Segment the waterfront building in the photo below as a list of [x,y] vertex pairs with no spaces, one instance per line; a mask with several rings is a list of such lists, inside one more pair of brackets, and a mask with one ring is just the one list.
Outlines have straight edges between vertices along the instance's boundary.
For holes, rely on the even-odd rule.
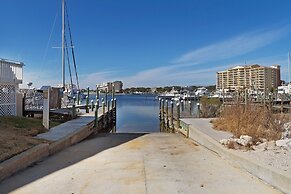
[[217,90],[225,90],[232,91],[241,89],[245,88],[255,90],[271,90],[276,88],[281,85],[280,69],[280,65],[274,65],[269,67],[263,66],[257,64],[253,64],[255,65],[238,66],[228,69],[224,71],[217,72],[216,87]]
[[114,89],[116,93],[121,93],[123,89],[123,82],[121,81],[114,81],[113,83]]
[[122,81],[115,81],[113,82],[105,82],[101,84],[97,84],[96,86],[97,86],[99,90],[105,92],[105,91],[110,92],[112,92],[113,86],[116,93],[118,93],[122,92],[123,88],[123,84]]
[[19,92],[19,84],[22,84],[23,76],[23,68],[24,64],[22,62],[18,62],[10,60],[0,58],[0,116],[17,115],[21,116],[22,114],[22,96]]

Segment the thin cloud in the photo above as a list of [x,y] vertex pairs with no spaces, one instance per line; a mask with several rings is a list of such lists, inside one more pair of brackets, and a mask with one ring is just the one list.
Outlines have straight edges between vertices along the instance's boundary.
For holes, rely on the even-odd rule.
[[216,43],[187,53],[183,55],[174,61],[174,63],[179,64],[189,63],[194,62],[203,63],[211,61],[215,61],[219,60],[226,59],[238,56],[251,52],[268,45],[272,43],[286,35],[290,30],[289,26],[285,26],[275,30],[261,30],[250,32]]

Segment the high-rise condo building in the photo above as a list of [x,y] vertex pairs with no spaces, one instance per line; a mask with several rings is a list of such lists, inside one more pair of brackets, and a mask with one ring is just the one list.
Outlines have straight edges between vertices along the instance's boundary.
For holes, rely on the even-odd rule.
[[233,90],[237,90],[245,88],[249,89],[258,90],[270,90],[276,88],[281,84],[280,69],[280,65],[274,65],[269,67],[261,66],[257,64],[253,64],[255,65],[238,66],[228,69],[224,71],[217,72],[216,89]]

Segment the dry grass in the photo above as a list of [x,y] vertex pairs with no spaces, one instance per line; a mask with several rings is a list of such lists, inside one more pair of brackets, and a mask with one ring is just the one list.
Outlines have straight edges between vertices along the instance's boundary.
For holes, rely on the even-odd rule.
[[265,108],[256,106],[254,105],[250,105],[246,107],[239,105],[232,105],[234,106],[225,107],[221,114],[220,118],[217,119],[212,122],[214,127],[219,130],[231,131],[237,138],[241,135],[248,135],[254,138],[254,140],[259,140],[259,138],[264,138],[268,140],[276,140],[280,139],[282,131],[286,118],[282,115],[275,115],[269,110]]
[[201,108],[200,117],[207,118],[213,118],[218,116],[220,112],[220,107],[222,103],[221,102],[218,98],[209,98],[205,96],[204,96],[200,98]]
[[[32,147],[41,143],[45,142],[47,141],[34,138],[33,137],[40,133],[48,131],[42,126],[42,121],[38,119],[29,118],[21,117],[0,117],[0,162],[10,158],[17,154],[22,152]],[[53,126],[57,125],[57,123],[53,123]]]

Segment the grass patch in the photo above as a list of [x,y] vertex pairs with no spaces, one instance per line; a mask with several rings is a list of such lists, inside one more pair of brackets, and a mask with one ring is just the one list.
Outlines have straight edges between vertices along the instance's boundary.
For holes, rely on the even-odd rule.
[[[33,138],[38,134],[48,131],[43,127],[41,119],[28,118],[24,117],[18,117],[10,116],[8,117],[0,117],[0,162],[1,162],[10,158],[17,154],[18,154],[38,144],[47,142],[49,141]],[[56,126],[60,124],[59,122],[51,122],[51,127]]]

